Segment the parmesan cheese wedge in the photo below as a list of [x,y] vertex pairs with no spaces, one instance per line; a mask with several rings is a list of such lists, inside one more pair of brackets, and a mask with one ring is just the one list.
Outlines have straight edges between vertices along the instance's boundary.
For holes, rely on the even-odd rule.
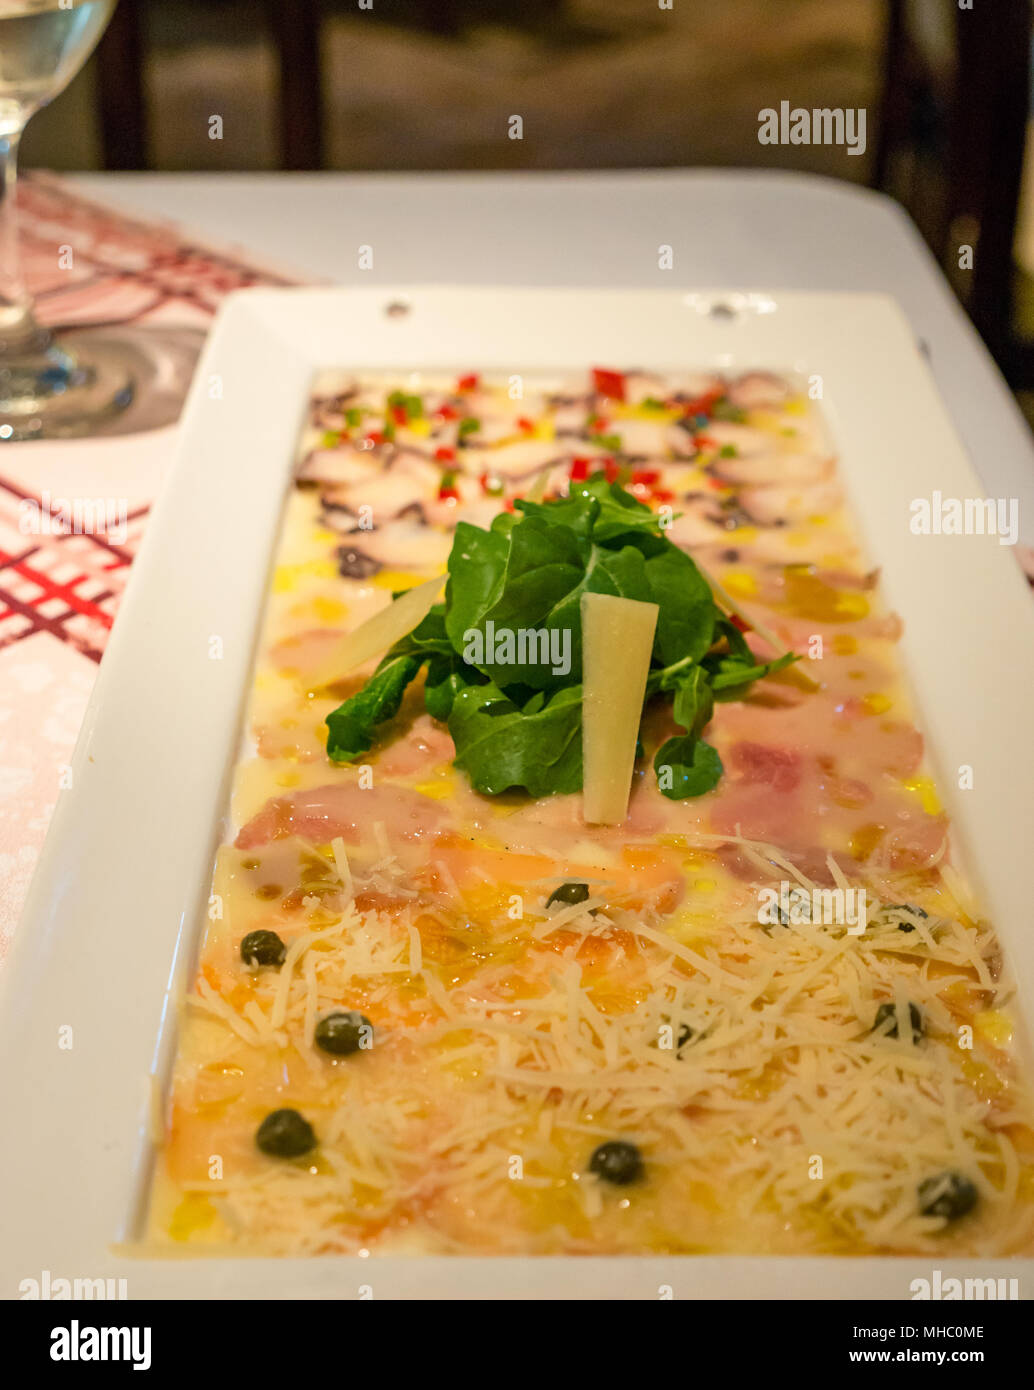
[[314,688],[338,680],[373,657],[382,653],[413,630],[426,616],[435,603],[447,577],[444,573],[407,591],[346,636],[310,679]]
[[582,743],[583,751],[583,816],[587,823],[621,825],[627,814],[636,748],[659,605],[604,594],[584,593],[581,598],[583,697]]

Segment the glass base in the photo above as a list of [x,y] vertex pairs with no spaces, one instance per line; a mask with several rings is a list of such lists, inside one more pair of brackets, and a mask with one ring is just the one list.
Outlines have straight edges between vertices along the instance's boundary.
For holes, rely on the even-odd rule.
[[72,333],[53,340],[35,350],[0,356],[0,440],[16,440],[77,437],[97,432],[98,427],[132,403],[137,376],[134,352],[108,336]]

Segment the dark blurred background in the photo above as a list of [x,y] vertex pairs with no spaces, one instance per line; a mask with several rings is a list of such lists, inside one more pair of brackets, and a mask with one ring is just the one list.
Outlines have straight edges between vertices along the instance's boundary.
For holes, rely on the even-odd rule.
[[[382,0],[362,11],[357,0],[122,0],[98,52],[67,92],[33,120],[24,141],[24,163],[56,169],[257,170],[308,168],[350,170],[563,169],[694,166],[790,168],[868,184],[893,194],[912,215],[1011,382],[1021,394],[1034,386],[1034,179],[1024,179],[1031,94],[1031,0],[671,0],[670,10],[651,0]],[[757,113],[783,99],[802,107],[867,108],[867,151],[860,158],[822,144],[761,146]],[[524,118],[524,140],[506,139],[506,118],[513,112]],[[962,245],[974,246],[973,270],[958,267]],[[210,139],[211,117],[222,119],[222,139]]]

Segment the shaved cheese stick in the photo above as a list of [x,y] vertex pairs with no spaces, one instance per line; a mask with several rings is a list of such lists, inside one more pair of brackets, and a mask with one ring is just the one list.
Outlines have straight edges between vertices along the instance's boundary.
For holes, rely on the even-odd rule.
[[583,815],[587,823],[618,825],[626,818],[642,710],[659,605],[603,594],[585,593],[580,600],[583,646]]
[[342,639],[312,677],[312,686],[317,687],[338,680],[373,657],[381,654],[411,632],[426,616],[435,603],[447,577],[444,573],[407,591]]

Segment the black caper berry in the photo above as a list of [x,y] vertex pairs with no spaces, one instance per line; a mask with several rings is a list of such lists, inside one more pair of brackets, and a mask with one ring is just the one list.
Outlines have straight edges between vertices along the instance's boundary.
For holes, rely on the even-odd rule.
[[258,930],[248,933],[240,942],[240,955],[243,962],[250,966],[282,966],[286,955],[286,947],[279,935],[271,930]]
[[289,1158],[299,1157],[316,1147],[316,1136],[311,1126],[297,1110],[285,1108],[271,1112],[263,1121],[256,1132],[256,1142],[259,1149],[270,1156]]
[[590,897],[587,883],[570,881],[563,884],[556,888],[550,895],[546,903],[547,908],[556,903],[572,905],[585,901]]
[[950,1221],[957,1220],[972,1210],[977,1203],[978,1193],[974,1183],[963,1174],[956,1171],[947,1170],[920,1182],[918,1189],[919,1208],[922,1215],[943,1217]]
[[[874,1020],[873,1031],[882,1031],[884,1036],[895,1038],[899,1036],[897,1008],[894,1003],[889,1001],[881,1004],[878,1009]],[[908,1005],[911,1037],[910,1041],[916,1042],[924,1033],[922,1013],[914,1003]],[[884,1030],[882,1026],[890,1019],[890,1026]]]
[[[928,913],[919,906],[912,904],[895,904],[886,906],[885,910],[888,914],[896,912],[903,912],[924,919],[928,918]],[[914,924],[908,921],[907,917],[897,919],[897,928],[904,932],[911,932],[915,930]]]
[[[372,1036],[372,1027],[368,1019],[356,1011],[338,1011],[325,1016],[316,1026],[314,1037],[316,1045],[326,1052],[338,1056],[350,1055],[359,1050],[363,1039]],[[363,1033],[364,1029],[371,1030],[371,1033]]]
[[644,1171],[642,1157],[637,1147],[629,1142],[617,1140],[604,1142],[593,1152],[589,1166],[590,1171],[606,1181],[616,1185],[628,1185],[640,1179]]

